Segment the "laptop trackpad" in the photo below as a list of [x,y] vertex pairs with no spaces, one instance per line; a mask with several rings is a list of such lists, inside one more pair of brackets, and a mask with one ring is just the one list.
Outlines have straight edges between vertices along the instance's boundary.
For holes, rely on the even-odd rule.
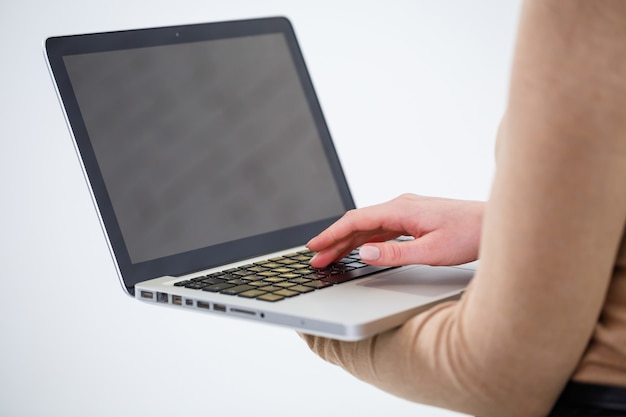
[[359,285],[369,287],[429,297],[434,297],[438,296],[465,288],[473,276],[475,272],[474,270],[451,267],[433,267],[420,265],[416,266],[403,267]]

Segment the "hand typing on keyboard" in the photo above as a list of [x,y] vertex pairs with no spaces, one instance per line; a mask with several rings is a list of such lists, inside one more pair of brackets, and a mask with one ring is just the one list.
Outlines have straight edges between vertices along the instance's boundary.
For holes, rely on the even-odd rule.
[[[382,265],[397,266],[411,264],[446,265],[456,265],[477,260],[484,203],[476,201],[467,201],[425,197],[409,194],[405,194],[385,203],[350,211],[328,228],[310,241],[307,246],[312,252],[318,252],[310,261],[314,267],[323,267],[342,258],[351,252],[354,248],[361,247],[360,254],[361,259],[371,265]],[[412,236],[415,240],[405,241],[392,241],[401,236]]]

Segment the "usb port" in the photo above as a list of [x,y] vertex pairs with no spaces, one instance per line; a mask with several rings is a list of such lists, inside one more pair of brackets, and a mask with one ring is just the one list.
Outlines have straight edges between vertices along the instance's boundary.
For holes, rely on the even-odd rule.
[[154,299],[154,294],[152,292],[143,290],[141,292],[141,298],[152,299]]
[[226,306],[218,304],[214,304],[214,309],[215,311],[226,312]]
[[210,303],[198,301],[197,303],[197,307],[200,308],[206,309],[210,309]]

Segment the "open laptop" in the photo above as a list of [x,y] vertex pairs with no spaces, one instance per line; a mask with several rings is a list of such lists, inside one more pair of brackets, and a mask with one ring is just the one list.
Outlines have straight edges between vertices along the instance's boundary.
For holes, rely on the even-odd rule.
[[415,314],[435,304],[459,296],[474,273],[472,267],[432,267],[419,265],[388,269],[362,264],[356,251],[329,268],[315,270],[307,263],[311,256],[303,244],[355,206],[290,22],[279,17],[68,36],[51,37],[44,42],[45,56],[124,290],[138,300],[191,310],[287,326],[302,332],[345,340],[358,340],[398,326]]

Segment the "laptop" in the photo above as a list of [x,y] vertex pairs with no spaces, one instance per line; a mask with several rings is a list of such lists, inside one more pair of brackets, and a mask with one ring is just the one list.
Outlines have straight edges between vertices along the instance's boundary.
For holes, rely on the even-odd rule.
[[290,21],[282,17],[267,18],[52,37],[45,40],[43,51],[124,291],[140,301],[209,314],[227,316],[288,327],[300,332],[344,340],[359,340],[401,325],[410,317],[438,303],[459,297],[474,273],[473,267],[435,267],[417,265],[395,268],[372,267],[360,261],[357,251],[325,269],[314,269],[308,264],[311,254],[304,244],[355,206]]

